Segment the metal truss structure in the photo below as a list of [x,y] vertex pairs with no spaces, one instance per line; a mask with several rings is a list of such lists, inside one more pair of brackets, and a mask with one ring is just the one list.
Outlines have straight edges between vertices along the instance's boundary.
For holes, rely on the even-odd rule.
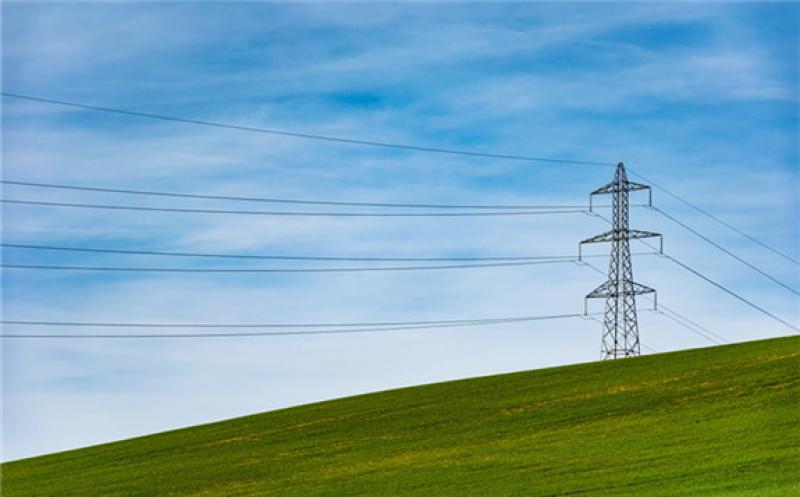
[[612,182],[590,193],[590,211],[594,195],[612,194],[612,230],[581,241],[579,245],[579,258],[583,244],[606,242],[611,242],[611,250],[608,274],[608,280],[586,295],[585,306],[588,299],[606,298],[603,327],[601,354],[602,359],[636,356],[640,354],[640,344],[635,295],[653,293],[655,298],[655,290],[634,281],[629,243],[630,239],[658,237],[662,238],[660,233],[629,229],[629,191],[650,190],[649,186],[629,181],[626,175],[624,164],[619,162]]

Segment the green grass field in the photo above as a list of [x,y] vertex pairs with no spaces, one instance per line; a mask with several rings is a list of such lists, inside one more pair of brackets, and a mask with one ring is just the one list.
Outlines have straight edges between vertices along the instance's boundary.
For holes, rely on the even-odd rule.
[[607,362],[600,362],[421,386],[318,403],[57,454],[2,464],[3,497],[90,496],[437,496],[717,496],[760,497],[800,495],[800,338],[793,337]]

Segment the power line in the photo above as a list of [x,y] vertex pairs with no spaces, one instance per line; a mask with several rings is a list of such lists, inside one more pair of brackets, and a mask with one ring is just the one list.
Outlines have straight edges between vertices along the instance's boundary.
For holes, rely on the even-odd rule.
[[[579,165],[612,166],[611,163],[567,160],[477,152],[360,140],[292,132],[190,119],[124,110],[3,92],[3,96],[39,102],[131,116],[232,129],[343,143],[419,151],[493,158]],[[226,214],[302,215],[349,216],[378,216],[385,217],[404,216],[501,215],[530,215],[534,212],[488,213],[423,213],[419,214],[373,213],[279,213],[256,211],[233,211],[172,209],[131,206],[117,206],[24,201],[5,199],[4,203],[11,203],[46,206],[97,208],[110,209],[163,211],[168,212],[194,212]],[[674,198],[752,241],[799,266],[800,262],[726,222],[639,174],[631,170],[630,172],[646,181]],[[665,253],[665,257],[759,311],[796,331],[800,330],[789,323],[724,287]],[[61,267],[49,266],[4,266],[22,268],[55,269]],[[568,213],[584,211],[551,211],[542,213]],[[105,268],[101,270],[115,270],[119,268]],[[759,271],[782,285],[786,285]],[[442,269],[447,267],[440,266],[436,269]],[[514,265],[527,263],[509,263]],[[369,268],[375,270],[380,268]]]
[[509,317],[431,320],[371,322],[285,323],[169,323],[147,322],[112,322],[90,321],[44,321],[22,320],[0,320],[1,324],[29,326],[91,327],[130,328],[186,328],[190,329],[211,328],[287,328],[364,327],[410,326],[425,325],[454,324],[482,324],[502,322],[520,322],[536,320],[539,316],[517,316]]
[[650,347],[643,343],[640,343],[641,347],[652,353],[658,353],[660,352],[656,350],[651,347]]
[[[335,268],[184,268],[162,267],[123,267],[101,266],[73,266],[33,264],[0,264],[0,268],[24,270],[90,271],[111,272],[149,272],[172,273],[313,273],[399,271],[439,270],[510,267],[565,263],[577,263],[581,262],[574,256],[553,256],[558,258],[532,259],[510,262],[409,266],[352,267]],[[637,255],[652,255],[655,253],[643,253]],[[380,259],[385,260],[399,260],[397,259]],[[200,256],[198,253],[191,256]]]
[[663,315],[673,321],[697,335],[715,344],[730,343],[727,339],[711,331],[680,313],[661,304],[658,307],[651,310],[652,312]]
[[0,338],[145,338],[149,339],[156,338],[211,338],[234,337],[276,336],[348,334],[433,329],[474,326],[484,326],[536,321],[573,318],[583,316],[580,314],[563,314],[559,315],[531,316],[520,318],[497,319],[486,321],[465,321],[440,322],[439,324],[398,326],[371,328],[319,330],[275,331],[248,332],[178,333],[118,334],[61,334],[3,333]]
[[697,330],[708,335],[714,339],[714,340],[718,340],[724,343],[731,343],[728,339],[714,332],[692,320],[686,316],[660,303],[659,307],[659,311],[665,311],[673,315],[687,323],[692,326]]
[[[756,310],[784,325],[796,332],[800,332],[800,328],[795,326],[758,305],[736,293],[719,283],[706,276],[664,252],[657,255],[669,260],[695,275],[720,289]],[[638,241],[653,250],[657,248],[644,240],[638,238]],[[610,222],[607,218],[596,213],[591,214],[604,220]]]
[[796,332],[800,332],[800,328],[793,325],[787,321],[779,317],[760,306],[732,291],[723,285],[715,281],[696,270],[690,267],[684,263],[664,253],[661,256],[673,262],[679,266],[704,280],[713,285],[751,307],[757,310],[763,314],[775,320]]
[[800,295],[799,291],[774,277],[748,261],[735,254],[711,239],[657,207],[654,206],[650,208],[659,213],[674,223],[682,227],[714,247],[732,257],[741,263],[769,279],[775,283],[797,295]]
[[173,208],[120,205],[96,204],[38,201],[14,199],[2,199],[0,202],[8,204],[27,205],[52,207],[84,208],[114,210],[203,214],[255,215],[268,216],[317,217],[453,217],[484,217],[507,216],[518,216],[583,213],[584,210],[573,209],[563,210],[542,210],[520,211],[486,212],[415,212],[411,213],[379,212],[293,212],[207,209]]
[[[713,343],[719,344],[718,340],[726,343],[730,343],[728,340],[702,326],[674,310],[667,307],[663,304],[659,304],[659,309],[653,309],[654,312],[661,314],[670,319],[676,322],[685,328]],[[601,275],[606,276],[602,270],[590,263],[583,262],[581,265],[588,267]],[[653,302],[655,300],[644,294],[645,298]],[[666,311],[673,315],[668,315],[661,311]],[[602,321],[595,320],[602,324]]]
[[737,233],[749,240],[759,245],[777,255],[797,265],[800,265],[800,261],[778,250],[759,239],[750,235],[738,228],[683,198],[666,188],[655,183],[651,180],[634,171],[629,169],[632,174],[646,181],[654,187],[658,189],[689,207]]
[[113,108],[32,96],[7,92],[2,92],[2,96],[37,102],[123,115],[181,123],[252,132],[348,144],[413,151],[430,152],[444,154],[533,162],[551,163],[569,165],[600,166],[610,166],[610,163],[548,158],[461,150],[393,143],[354,139],[271,129],[178,117]]
[[338,201],[253,197],[202,194],[114,188],[59,184],[9,180],[0,180],[0,183],[17,186],[84,191],[106,193],[197,199],[289,204],[314,205],[348,206],[361,207],[450,209],[487,209],[492,210],[515,209],[529,210],[542,209],[585,209],[586,205],[468,205],[417,203],[389,203]]
[[0,268],[24,270],[90,271],[111,272],[146,272],[169,273],[315,273],[348,272],[408,271],[427,270],[448,270],[474,268],[487,268],[510,267],[576,262],[576,259],[567,259],[473,264],[466,264],[411,266],[365,267],[323,268],[201,268],[133,267],[81,266],[10,264],[0,264]]
[[718,345],[721,343],[716,340],[698,331],[686,323],[681,320],[677,317],[666,313],[661,310],[654,310],[654,312],[667,318],[676,323],[682,327],[704,338],[714,344]]
[[[351,144],[458,155],[515,160],[580,165],[605,166],[613,166],[613,163],[601,162],[569,160],[493,153],[489,153],[381,142],[284,131],[214,122],[126,110],[45,98],[8,92],[1,92],[6,97],[96,111],[146,118],[238,130],[271,134]],[[670,196],[732,230],[744,237],[783,258],[795,264],[800,265],[799,261],[767,244],[725,221],[629,168],[632,174],[644,180]]]
[[[114,249],[90,247],[71,247],[33,244],[0,243],[2,247],[17,249],[78,252],[83,253],[104,253],[124,255],[135,255],[181,257],[240,259],[275,260],[329,261],[394,262],[414,262],[501,261],[554,260],[566,260],[571,261],[575,259],[574,255],[506,256],[466,257],[378,257],[374,256],[366,257],[316,256],[241,254],[200,253],[192,252],[174,252],[139,250]],[[595,254],[582,256],[586,258],[593,258],[606,257],[603,255]],[[654,255],[656,252],[643,252],[632,255]]]

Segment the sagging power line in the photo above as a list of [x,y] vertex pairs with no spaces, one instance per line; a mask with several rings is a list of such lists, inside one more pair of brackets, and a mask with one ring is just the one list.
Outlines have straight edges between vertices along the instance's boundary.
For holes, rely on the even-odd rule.
[[[575,259],[574,255],[481,256],[428,257],[354,256],[320,256],[298,255],[256,254],[231,254],[142,250],[102,248],[98,247],[72,247],[32,244],[10,243],[3,242],[0,246],[15,249],[108,254],[199,258],[245,259],[266,260],[330,261],[341,262],[437,262],[480,261],[517,261],[540,260],[566,260],[571,261]],[[640,252],[631,255],[652,255],[656,252]],[[604,257],[603,255],[584,255],[583,258],[591,258]]]
[[[757,304],[735,292],[724,285],[714,280],[697,270],[663,251],[659,251],[658,255],[672,262],[685,270],[709,283],[770,318],[796,332],[800,332],[800,328],[794,325]],[[658,249],[645,240],[637,240],[653,251]],[[602,219],[609,223],[612,223],[608,218],[596,213],[592,214]]]
[[[584,314],[562,314],[556,315],[532,316],[483,320],[465,320],[435,321],[424,324],[393,325],[389,326],[322,330],[264,331],[239,332],[175,333],[115,334],[83,333],[54,334],[50,333],[2,333],[0,338],[39,338],[62,339],[82,338],[103,339],[113,338],[136,339],[175,338],[208,338],[274,336],[328,335],[345,334],[374,333],[392,331],[429,330],[462,327],[497,325],[525,322],[560,319],[581,318]],[[168,325],[159,327],[187,327],[198,328],[219,327],[230,328],[235,327],[264,328],[264,325],[222,325],[196,324],[194,325]],[[15,324],[31,324],[48,326],[91,326],[86,324],[42,322],[37,323],[29,322],[11,322]],[[105,323],[104,327],[155,327],[148,324],[113,324]]]
[[709,218],[735,232],[741,236],[794,264],[800,265],[800,261],[790,256],[768,244],[759,238],[753,236],[712,214],[706,210],[678,195],[665,187],[659,185],[629,168],[630,173],[649,183],[654,187],[665,193],[669,196]]
[[493,212],[480,211],[476,212],[406,212],[402,213],[392,212],[325,212],[267,211],[179,208],[141,206],[63,202],[39,201],[3,198],[0,202],[7,204],[64,208],[102,209],[107,210],[158,212],[198,214],[242,215],[255,216],[314,217],[381,217],[386,218],[429,217],[484,217],[527,216],[556,214],[578,214],[585,213],[586,209],[532,210],[513,211],[509,210]]
[[765,315],[782,324],[796,333],[800,333],[800,328],[780,317],[760,306],[745,298],[721,284],[708,277],[702,273],[684,263],[665,253],[661,255],[687,271],[702,279],[758,311]]
[[[343,143],[410,150],[503,159],[534,161],[579,165],[611,165],[604,162],[593,163],[586,161],[578,161],[486,153],[379,142],[282,131],[181,118],[109,108],[10,93],[3,93],[4,96],[84,109],[105,112],[170,121],[232,129],[242,131],[258,132]],[[20,200],[16,203],[29,205],[118,209],[143,210],[159,210],[167,212],[184,212],[184,210],[164,208],[145,208],[138,206],[113,206],[107,205],[36,202],[27,200]],[[716,217],[666,189],[653,183],[653,185],[677,199],[753,241],[792,262],[800,265],[798,261],[760,241]],[[432,215],[439,217],[449,213],[419,213],[413,214],[401,213],[323,213],[328,216],[344,215],[352,217],[378,214],[382,217],[426,217]],[[723,289],[752,306],[797,331],[796,327],[720,286]],[[478,215],[509,215],[509,213],[490,212],[476,213],[462,213],[456,214]],[[278,215],[318,215],[322,213],[282,213]],[[681,263],[686,268],[712,283],[720,285]],[[529,211],[512,211],[511,215],[530,215]],[[204,213],[230,213],[209,210]],[[13,199],[6,199],[5,203],[15,203]],[[565,213],[586,212],[586,211],[564,212]],[[630,171],[634,174],[644,178],[637,173]],[[664,256],[678,262],[665,254]]]
[[[659,302],[657,308],[647,309],[664,316],[683,327],[714,344],[730,343],[727,339],[699,324],[695,321]],[[590,269],[601,275],[606,276],[606,273],[594,265],[582,260],[581,265]],[[655,300],[650,298],[647,294],[642,297],[647,299],[655,304]],[[604,321],[593,319],[602,325]],[[652,254],[659,254],[656,251]],[[640,344],[643,348],[645,344]]]
[[653,206],[652,209],[679,226],[683,228],[714,247],[770,280],[788,290],[796,295],[800,295],[800,291],[790,286],[753,264],[732,252],[690,226],[667,213],[657,207]]
[[52,99],[7,92],[2,92],[2,96],[18,99],[101,112],[158,120],[259,133],[356,145],[443,154],[533,162],[589,166],[611,166],[612,164],[601,162],[549,158],[462,150],[374,141],[287,131],[257,127],[178,117],[120,109]]
[[509,262],[411,266],[349,267],[301,268],[186,268],[164,267],[123,267],[101,266],[71,266],[36,264],[0,264],[0,268],[23,270],[81,271],[114,272],[176,273],[229,273],[236,274],[259,273],[321,273],[352,272],[405,271],[423,271],[515,267],[547,264],[574,263],[578,262],[577,258],[572,259],[541,260]]
[[[598,161],[584,161],[565,159],[547,158],[518,155],[460,150],[364,140],[293,132],[190,119],[159,114],[139,112],[115,108],[9,92],[0,92],[4,97],[107,113],[190,124],[215,127],[248,132],[255,132],[349,144],[427,152],[523,161],[563,164],[603,166],[613,166],[612,162]],[[795,264],[800,265],[800,261],[790,256],[714,215],[702,208],[629,168],[630,173],[638,177],[677,200],[762,247]]]
[[398,208],[451,209],[476,209],[499,210],[509,209],[520,210],[553,209],[585,209],[586,205],[533,205],[521,204],[517,205],[455,204],[364,202],[322,200],[312,199],[294,199],[267,197],[237,196],[196,193],[156,191],[150,190],[130,189],[77,185],[10,180],[0,180],[0,184],[38,188],[132,195],[194,199],[287,204],[363,207]]

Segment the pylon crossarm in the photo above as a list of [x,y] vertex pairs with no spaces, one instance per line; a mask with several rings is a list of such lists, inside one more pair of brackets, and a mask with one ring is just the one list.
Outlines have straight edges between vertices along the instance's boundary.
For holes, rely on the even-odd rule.
[[620,229],[618,230],[611,230],[591,237],[580,242],[580,245],[588,243],[594,243],[609,242],[626,239],[635,239],[655,237],[662,237],[661,233],[640,230],[626,229]]
[[609,281],[607,281],[585,296],[586,299],[599,298],[619,297],[629,295],[638,295],[650,293],[655,293],[655,290],[644,285],[631,281],[623,282],[621,291],[616,289],[617,285]]
[[588,294],[586,295],[585,299],[600,298],[605,298],[609,296],[612,291],[610,282],[607,281]]
[[657,291],[654,289],[646,286],[635,282],[630,282],[633,288],[633,292],[624,292],[627,294],[639,295],[641,294],[654,293]]
[[625,180],[624,184],[628,192],[629,191],[646,190],[650,190],[651,188],[650,186],[634,182],[629,181]]
[[653,208],[653,199],[652,188],[646,185],[625,181],[623,188],[616,188],[614,181],[605,186],[590,193],[589,202],[589,207],[588,211],[592,213],[594,208],[593,201],[595,195],[609,194],[639,190],[648,190],[648,201],[645,207]]
[[592,191],[590,195],[610,194],[618,192],[625,192],[649,189],[651,188],[649,186],[625,180],[621,180],[621,186],[618,186],[617,181],[613,181],[602,187]]
[[662,237],[662,234],[655,232],[645,231],[641,230],[629,229],[625,231],[625,237],[629,239],[634,239],[656,237]]
[[646,231],[636,230],[628,230],[628,239],[635,239],[659,237],[659,249],[658,254],[663,254],[663,235],[659,233]]
[[581,241],[579,245],[590,243],[596,243],[612,241],[614,239],[613,236],[614,235],[613,231],[608,231],[603,233],[589,238]]

